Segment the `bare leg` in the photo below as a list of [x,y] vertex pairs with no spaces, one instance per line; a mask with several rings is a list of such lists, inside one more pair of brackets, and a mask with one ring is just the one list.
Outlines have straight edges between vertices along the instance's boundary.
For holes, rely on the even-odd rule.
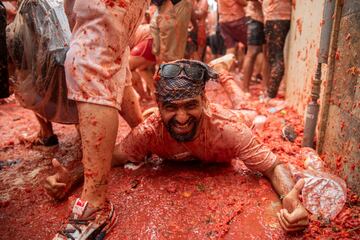
[[133,87],[139,95],[140,95],[141,99],[149,99],[149,97],[146,91],[145,91],[141,77],[137,71],[133,71],[131,72],[132,76],[132,85]]
[[245,92],[249,92],[250,81],[252,76],[253,71],[256,58],[256,57],[261,51],[261,46],[259,46],[249,45],[248,48],[247,52],[245,56],[243,68],[243,91]]
[[126,86],[124,90],[124,94],[120,113],[121,115],[129,125],[132,128],[136,127],[137,125],[143,121],[142,113],[140,107],[139,101],[134,89],[132,86]]
[[147,69],[143,69],[145,70],[139,70],[139,75],[145,80],[147,87],[150,92],[148,92],[148,95],[154,98],[155,88],[153,77],[153,73]]
[[238,43],[236,49],[236,55],[235,55],[238,62],[238,66],[237,66],[240,73],[242,71],[245,55],[245,47],[242,43]]
[[245,94],[237,84],[234,79],[234,77],[230,74],[221,74],[219,80],[219,82],[223,87],[230,100],[232,103],[232,108],[235,109],[242,109],[243,107],[244,102],[246,98]]
[[52,123],[39,115],[35,113],[36,119],[38,120],[40,127],[39,135],[37,135],[41,138],[44,138],[49,137],[53,135],[54,135],[52,124]]
[[264,59],[264,56],[262,52],[261,52],[258,54],[257,55],[254,66],[252,77],[255,77],[262,76],[262,72]]
[[105,202],[105,198],[107,189],[108,175],[111,165],[111,161],[118,129],[118,113],[117,109],[111,107],[88,103],[78,102],[77,104],[79,115],[79,125],[81,136],[83,154],[82,161],[84,168],[84,187],[81,195],[81,199],[88,201],[94,206],[97,207],[102,206]]

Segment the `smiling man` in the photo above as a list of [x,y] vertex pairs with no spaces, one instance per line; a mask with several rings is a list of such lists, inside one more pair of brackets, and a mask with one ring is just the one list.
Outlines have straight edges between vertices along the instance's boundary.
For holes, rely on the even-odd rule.
[[[161,65],[156,80],[156,94],[159,110],[151,115],[142,123],[132,130],[116,148],[113,155],[113,166],[123,164],[129,161],[134,162],[142,162],[148,156],[155,154],[161,158],[169,160],[184,161],[197,159],[206,162],[229,162],[233,159],[244,162],[246,166],[252,170],[262,172],[271,182],[275,190],[281,197],[284,207],[277,216],[283,228],[287,231],[297,231],[305,228],[308,223],[308,214],[299,199],[298,195],[303,185],[303,181],[299,181],[295,186],[291,178],[289,170],[282,164],[272,152],[255,138],[251,131],[245,124],[244,118],[236,111],[225,109],[218,105],[209,103],[205,96],[205,84],[209,79],[218,77],[216,73],[204,63],[198,61],[180,60],[170,63]],[[69,188],[75,180],[81,177],[81,171],[74,169],[70,172],[55,161],[56,174],[47,178],[45,186],[50,194],[56,197],[62,197],[63,190]]]

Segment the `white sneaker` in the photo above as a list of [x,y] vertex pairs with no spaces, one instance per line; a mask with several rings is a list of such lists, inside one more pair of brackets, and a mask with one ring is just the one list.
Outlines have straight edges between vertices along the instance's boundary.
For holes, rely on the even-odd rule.
[[108,233],[117,222],[117,216],[116,216],[113,204],[110,202],[106,202],[106,207],[102,208],[94,208],[90,206],[87,201],[83,201],[79,198],[76,200],[72,210],[72,213],[67,223],[62,230],[59,231],[53,239],[54,240],[101,240],[105,238],[106,233]]

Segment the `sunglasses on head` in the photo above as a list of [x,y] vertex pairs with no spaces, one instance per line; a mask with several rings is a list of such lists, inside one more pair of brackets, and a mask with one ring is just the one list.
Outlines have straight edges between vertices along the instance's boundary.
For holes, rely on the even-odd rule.
[[174,78],[178,76],[183,72],[186,76],[193,80],[203,80],[207,69],[202,66],[201,64],[192,62],[193,63],[175,63],[161,64],[159,68],[159,73],[161,77],[168,78]]

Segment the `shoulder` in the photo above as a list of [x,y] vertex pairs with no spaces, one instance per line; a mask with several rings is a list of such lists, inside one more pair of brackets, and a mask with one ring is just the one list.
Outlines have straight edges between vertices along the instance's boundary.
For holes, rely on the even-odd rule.
[[250,136],[251,132],[250,128],[246,125],[246,121],[244,117],[240,112],[225,108],[220,105],[216,104],[209,104],[206,114],[208,119],[208,129],[210,133],[217,133],[218,136],[219,132],[222,138],[231,139],[238,138],[241,136]]

